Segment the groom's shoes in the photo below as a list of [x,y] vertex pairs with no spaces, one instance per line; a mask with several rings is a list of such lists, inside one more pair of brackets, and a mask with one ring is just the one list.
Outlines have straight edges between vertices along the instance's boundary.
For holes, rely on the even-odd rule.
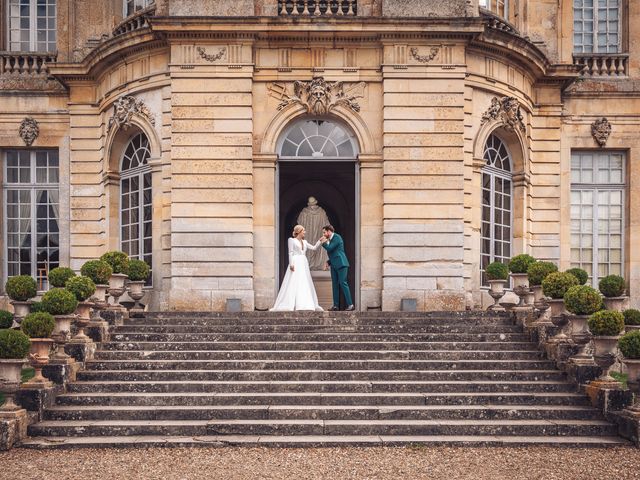
[[347,307],[346,310],[347,311],[355,311],[355,306],[353,305],[351,305]]
[[331,306],[333,307],[329,308],[329,311],[338,311],[339,309],[339,308],[335,306]]

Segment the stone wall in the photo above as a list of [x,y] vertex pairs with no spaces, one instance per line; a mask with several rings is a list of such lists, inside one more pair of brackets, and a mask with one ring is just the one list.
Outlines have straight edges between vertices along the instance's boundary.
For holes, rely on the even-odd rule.
[[462,17],[477,15],[477,0],[450,0],[446,1],[436,0],[382,0],[382,15],[390,17]]

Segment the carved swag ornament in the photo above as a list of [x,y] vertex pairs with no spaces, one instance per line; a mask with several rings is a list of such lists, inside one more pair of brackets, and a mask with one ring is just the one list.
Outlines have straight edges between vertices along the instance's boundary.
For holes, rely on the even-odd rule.
[[491,120],[497,120],[501,122],[507,130],[513,131],[517,128],[524,132],[526,129],[524,122],[524,118],[518,100],[513,97],[501,97],[503,98],[494,97],[491,102],[491,105],[482,117],[482,124],[483,124]]
[[294,81],[294,92],[292,95],[288,93],[286,85],[280,84],[275,84],[271,85],[270,90],[272,94],[281,100],[278,106],[278,111],[292,104],[299,104],[306,108],[308,113],[316,115],[324,115],[328,113],[336,107],[342,105],[358,113],[361,107],[357,101],[358,98],[364,98],[364,93],[365,83],[361,82],[346,89],[343,82],[328,82],[322,77],[315,77],[310,82]]
[[593,138],[597,142],[600,147],[605,147],[612,131],[612,126],[606,117],[596,120],[591,126],[591,130]]
[[145,118],[153,125],[155,125],[155,120],[152,115],[147,106],[141,101],[132,96],[123,96],[114,103],[114,113],[109,121],[108,130],[109,132],[114,126],[117,128],[121,128],[126,131],[131,125],[131,120],[134,115],[139,115]]
[[39,135],[39,129],[38,122],[34,118],[30,117],[26,117],[21,123],[19,130],[19,134],[26,146],[30,147]]

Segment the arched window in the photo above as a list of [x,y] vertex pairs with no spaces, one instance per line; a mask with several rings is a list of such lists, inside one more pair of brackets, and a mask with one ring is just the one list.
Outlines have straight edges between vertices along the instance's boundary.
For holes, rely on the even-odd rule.
[[482,171],[482,201],[481,262],[482,284],[487,285],[485,270],[488,265],[496,260],[507,264],[511,256],[512,226],[512,173],[511,157],[505,144],[497,136],[492,134],[489,137],[485,146],[484,155],[485,165]]
[[[152,182],[151,169],[148,163],[150,156],[149,140],[144,134],[138,133],[127,144],[122,160],[121,169],[121,249],[131,257],[144,260],[151,267],[152,265]],[[150,274],[147,284],[151,282]]]
[[328,159],[332,160],[347,159],[352,160],[356,157],[357,149],[353,136],[341,125],[327,120],[304,120],[293,125],[286,134],[280,149],[280,158],[291,158]]

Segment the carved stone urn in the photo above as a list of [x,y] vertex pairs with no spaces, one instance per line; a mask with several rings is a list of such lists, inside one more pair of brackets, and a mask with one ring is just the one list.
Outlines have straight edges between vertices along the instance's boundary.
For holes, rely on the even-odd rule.
[[124,294],[126,290],[125,286],[125,282],[127,278],[127,274],[112,274],[109,281],[109,287],[108,291],[109,295],[113,298],[113,303],[109,306],[117,309],[121,309],[122,307],[119,303],[119,298]]
[[505,294],[505,286],[507,282],[506,280],[488,280],[489,286],[490,284],[489,295],[494,299],[494,304],[487,308],[488,311],[504,311],[503,307],[499,305],[499,301]]
[[51,359],[54,363],[64,363],[73,359],[64,351],[64,346],[70,338],[71,326],[77,317],[74,313],[69,315],[54,315],[56,325],[51,337],[56,342],[56,349],[55,353]]
[[626,367],[628,376],[628,384],[629,388],[635,395],[634,404],[630,407],[626,409],[635,416],[640,417],[640,359],[628,359],[623,357],[622,360]]
[[15,404],[14,397],[19,388],[21,380],[21,373],[25,360],[23,359],[0,359],[0,391],[6,395],[6,399],[4,405],[0,407],[0,411],[15,411],[21,408]]
[[617,311],[622,312],[624,308],[625,303],[628,298],[629,297],[623,296],[619,297],[603,297],[603,301],[605,306],[607,310]]
[[596,380],[600,384],[606,384],[606,388],[620,388],[620,384],[610,375],[610,368],[615,363],[617,346],[620,336],[593,336],[594,350],[594,358],[596,363],[602,370],[602,375]]
[[585,365],[593,365],[594,361],[593,357],[587,353],[587,347],[591,340],[592,336],[588,328],[588,323],[589,315],[569,315],[568,317],[571,326],[570,333],[571,340],[579,347],[578,353],[570,357],[570,361],[576,364]]
[[10,303],[14,309],[14,319],[16,323],[20,324],[23,318],[27,316],[30,312],[32,302],[28,301],[11,301]]
[[90,321],[91,309],[93,305],[91,302],[79,302],[76,311],[76,317],[75,324],[78,329],[76,335],[71,338],[70,342],[75,343],[86,343],[92,341],[85,333],[84,329],[89,325]]
[[49,387],[53,384],[42,375],[42,368],[49,363],[49,353],[54,341],[48,338],[30,338],[31,344],[30,348],[29,361],[35,372],[35,376],[22,386],[26,388],[42,388]]

